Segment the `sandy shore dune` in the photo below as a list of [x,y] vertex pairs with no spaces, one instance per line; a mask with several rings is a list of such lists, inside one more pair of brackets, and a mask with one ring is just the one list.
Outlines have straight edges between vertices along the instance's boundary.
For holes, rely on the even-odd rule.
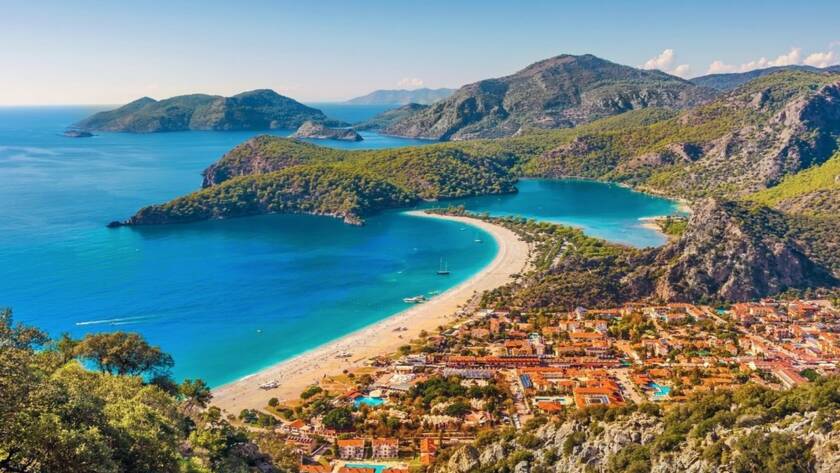
[[[452,320],[453,314],[476,294],[502,285],[511,280],[511,276],[522,271],[527,263],[529,252],[528,245],[519,239],[515,233],[505,228],[471,218],[448,216],[432,216],[416,210],[407,214],[425,218],[443,218],[479,227],[492,235],[498,246],[498,252],[492,262],[470,279],[422,304],[413,307],[381,321],[251,375],[213,390],[213,404],[235,415],[245,408],[263,408],[272,396],[282,400],[296,398],[305,387],[316,382],[324,376],[339,375],[343,370],[357,366],[363,366],[366,359],[395,352],[398,348],[419,335],[422,330],[433,331]],[[263,390],[258,386],[271,381],[280,382],[276,389]],[[352,353],[352,357],[344,360],[335,356],[344,351]],[[401,338],[392,330],[404,326],[407,330],[400,332]]]

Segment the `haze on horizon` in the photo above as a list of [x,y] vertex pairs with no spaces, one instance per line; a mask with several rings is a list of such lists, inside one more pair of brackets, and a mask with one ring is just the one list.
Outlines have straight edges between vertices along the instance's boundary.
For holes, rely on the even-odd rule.
[[735,72],[776,65],[807,64],[822,67],[840,63],[840,2],[821,0],[794,6],[782,1],[726,2],[715,0],[689,5],[657,0],[632,3],[527,1],[514,5],[502,1],[338,2],[245,1],[236,5],[219,1],[166,3],[156,0],[131,5],[85,0],[76,2],[3,0],[0,21],[0,105],[121,104],[143,96],[162,98],[188,93],[232,94],[258,88],[270,88],[303,102],[343,101],[376,89],[457,87],[477,80],[509,74],[533,62],[556,55],[590,53],[618,63],[661,70],[687,78],[717,72]]

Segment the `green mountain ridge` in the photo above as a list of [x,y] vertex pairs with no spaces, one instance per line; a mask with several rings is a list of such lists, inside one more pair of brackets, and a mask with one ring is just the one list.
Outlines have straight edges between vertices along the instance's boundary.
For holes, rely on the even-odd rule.
[[420,88],[409,90],[402,89],[394,90],[377,90],[365,95],[348,100],[344,103],[356,105],[405,105],[413,103],[417,104],[428,105],[451,96],[455,89],[443,88],[434,89],[428,88]]
[[294,100],[267,89],[246,92],[230,97],[201,94],[184,95],[157,101],[148,97],[143,97],[117,109],[97,113],[73,125],[76,129],[94,131],[145,133],[196,130],[222,130],[226,131],[245,130],[295,129],[306,121],[327,122],[327,118],[321,111],[304,105]]
[[825,68],[821,68],[804,65],[791,65],[787,66],[778,66],[737,73],[728,73],[712,74],[696,77],[689,80],[699,86],[707,87],[723,91],[731,90],[754,79],[777,72],[786,71],[819,72],[831,72],[836,73],[840,72],[840,66],[830,66]]
[[639,108],[652,107],[683,108],[705,102],[715,96],[715,91],[697,86],[683,79],[655,70],[642,70],[610,62],[591,55],[562,55],[535,63],[509,76],[481,81],[461,87],[452,96],[395,123],[385,129],[385,133],[400,136],[446,140],[459,140],[510,136],[533,129],[567,128]]
[[[840,132],[840,77],[823,73],[781,72],[762,77],[722,95],[712,102],[686,110],[665,120],[609,129],[579,127],[566,143],[527,163],[525,173],[555,177],[576,176],[621,182],[678,197],[693,198],[714,195],[737,197],[775,185],[786,176],[824,162],[834,153]],[[644,117],[651,111],[643,110],[631,113]]]

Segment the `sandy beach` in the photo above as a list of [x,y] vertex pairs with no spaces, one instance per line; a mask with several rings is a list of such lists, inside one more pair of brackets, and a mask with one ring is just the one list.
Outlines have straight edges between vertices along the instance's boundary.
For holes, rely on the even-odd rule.
[[[297,398],[305,387],[318,381],[325,375],[331,376],[340,374],[346,369],[365,365],[365,361],[371,358],[392,353],[425,330],[430,332],[452,321],[455,313],[475,295],[507,283],[513,275],[522,271],[528,261],[529,247],[510,230],[475,219],[463,217],[430,215],[417,210],[406,214],[424,218],[441,218],[456,221],[481,228],[493,236],[498,246],[498,252],[492,262],[470,279],[422,304],[417,305],[374,324],[234,382],[213,389],[213,404],[234,415],[246,408],[262,409],[273,396],[281,400]],[[267,390],[259,389],[260,385],[272,381],[279,381],[279,387]],[[353,355],[346,359],[336,358],[337,354],[347,351]],[[398,327],[406,327],[399,334],[401,338],[393,331]]]

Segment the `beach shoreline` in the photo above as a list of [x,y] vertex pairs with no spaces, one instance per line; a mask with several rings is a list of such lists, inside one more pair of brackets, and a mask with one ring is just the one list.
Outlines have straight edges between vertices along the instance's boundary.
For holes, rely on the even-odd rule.
[[[509,229],[474,218],[455,216],[428,214],[422,211],[409,211],[404,214],[424,218],[437,218],[458,222],[480,228],[490,234],[496,242],[498,250],[493,260],[472,277],[424,303],[416,305],[384,319],[240,379],[213,389],[213,404],[229,414],[238,415],[242,409],[263,409],[271,398],[282,400],[296,399],[306,387],[317,382],[325,376],[340,375],[344,370],[365,366],[367,360],[396,352],[401,346],[418,337],[422,331],[433,332],[440,326],[449,324],[457,312],[475,296],[509,282],[526,267],[529,257],[529,246]],[[277,381],[278,387],[271,389],[259,389],[261,384]],[[347,359],[335,356],[343,352],[352,353]],[[403,328],[397,336],[396,328]]]

